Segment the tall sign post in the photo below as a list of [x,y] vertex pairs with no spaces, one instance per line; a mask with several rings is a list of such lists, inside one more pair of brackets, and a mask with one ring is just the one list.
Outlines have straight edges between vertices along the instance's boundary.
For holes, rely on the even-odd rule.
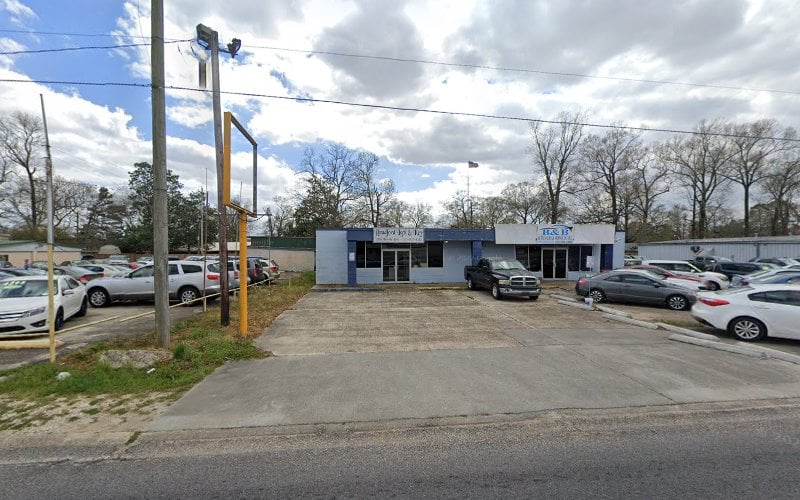
[[[224,112],[224,133],[223,190],[222,189],[224,208],[230,207],[237,211],[239,228],[240,300],[239,332],[243,337],[247,337],[248,311],[248,297],[247,228],[248,216],[255,216],[255,208],[257,204],[257,144],[255,140],[230,112]],[[232,124],[245,137],[252,147],[252,163],[253,181],[252,201],[248,203],[243,198],[231,199],[231,174]]]
[[54,282],[54,264],[53,260],[54,240],[53,213],[54,208],[53,197],[53,171],[46,117],[43,95],[40,94],[41,107],[46,151],[47,209],[47,241],[48,263],[48,322],[50,363],[54,364],[56,359],[55,344],[55,312],[54,295],[55,291]]

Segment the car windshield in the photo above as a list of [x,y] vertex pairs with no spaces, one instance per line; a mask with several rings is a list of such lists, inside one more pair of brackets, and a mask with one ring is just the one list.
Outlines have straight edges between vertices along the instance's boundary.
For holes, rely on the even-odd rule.
[[[48,295],[48,286],[46,280],[5,280],[0,283],[0,298],[36,297]],[[58,281],[54,280],[54,290],[58,290],[57,282]]]
[[519,261],[515,260],[500,260],[494,262],[493,267],[496,270],[504,270],[521,269],[525,269],[523,265]]

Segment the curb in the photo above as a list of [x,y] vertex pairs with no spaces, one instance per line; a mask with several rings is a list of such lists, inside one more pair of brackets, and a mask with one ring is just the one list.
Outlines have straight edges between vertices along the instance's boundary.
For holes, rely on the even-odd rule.
[[767,353],[749,347],[727,344],[720,342],[701,339],[678,334],[673,334],[668,337],[669,340],[681,342],[704,347],[708,347],[713,349],[725,351],[762,359],[769,359]]
[[563,300],[565,301],[576,302],[579,300],[577,296],[575,297],[570,297],[558,294],[548,294],[548,296],[557,299]]
[[[744,344],[747,348],[752,349],[758,351],[762,353],[767,357],[771,359],[776,359],[787,362],[800,365],[800,356],[788,353],[774,349],[755,345]],[[740,341],[738,344],[742,344]]]
[[719,341],[720,338],[714,335],[697,332],[689,329],[663,323],[657,322],[656,324],[659,328],[681,334],[687,336],[710,341]]
[[591,307],[584,305],[586,304],[575,302],[570,302],[563,300],[558,300],[557,302],[564,305],[581,309],[589,311],[595,310]]
[[594,307],[599,310],[606,313],[612,314],[623,317],[632,319],[632,315],[629,313],[610,308],[605,306],[599,305],[595,305]]
[[637,320],[630,318],[614,314],[607,313],[603,314],[603,318],[609,319],[642,327],[650,329],[656,330],[659,328],[654,324],[649,322]]

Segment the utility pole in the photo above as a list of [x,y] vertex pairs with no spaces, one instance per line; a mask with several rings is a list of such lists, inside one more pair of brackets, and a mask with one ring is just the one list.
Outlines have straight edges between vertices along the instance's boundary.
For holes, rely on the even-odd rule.
[[167,189],[166,145],[165,102],[164,39],[163,0],[151,0],[151,50],[152,110],[153,176],[154,180],[153,205],[153,259],[154,273],[156,345],[167,349],[170,344],[170,331],[168,285],[168,212]]
[[[227,212],[224,202],[223,192],[224,188],[224,150],[222,124],[222,116],[220,96],[219,59],[218,33],[212,29],[199,23],[196,28],[198,40],[204,42],[211,53],[212,77],[212,95],[217,181],[217,197],[219,217],[219,260],[221,269],[220,276],[220,321],[222,326],[228,326],[230,322],[230,306],[228,272],[227,231]],[[233,58],[241,45],[241,41],[234,38],[227,47],[227,51]],[[246,275],[239,278],[244,280],[246,286]]]
[[49,347],[50,363],[55,364],[56,357],[55,346],[55,310],[54,298],[55,288],[53,283],[54,277],[54,265],[53,260],[54,238],[53,215],[54,208],[53,197],[53,170],[46,116],[43,95],[40,93],[40,98],[42,110],[42,116],[45,140],[46,154],[47,206],[47,238],[48,260],[48,313]]

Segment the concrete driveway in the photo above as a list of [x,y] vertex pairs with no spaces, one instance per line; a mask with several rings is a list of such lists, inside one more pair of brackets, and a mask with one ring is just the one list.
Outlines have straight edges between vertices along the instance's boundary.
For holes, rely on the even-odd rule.
[[545,410],[572,408],[613,408],[800,397],[800,366],[774,360],[754,358],[668,341],[668,332],[649,330],[604,319],[599,313],[567,307],[544,295],[539,301],[515,300],[494,301],[485,291],[404,289],[400,291],[309,293],[291,310],[281,315],[256,343],[276,357],[226,364],[191,390],[154,423],[151,430],[362,423],[387,421],[426,422],[437,419],[524,415]]

